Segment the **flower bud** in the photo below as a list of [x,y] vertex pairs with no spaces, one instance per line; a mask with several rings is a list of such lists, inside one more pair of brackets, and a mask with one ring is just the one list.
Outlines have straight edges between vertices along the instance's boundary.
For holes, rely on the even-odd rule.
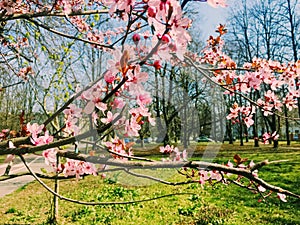
[[171,37],[167,34],[166,34],[161,37],[161,41],[165,44],[169,43],[171,41]]
[[134,43],[137,45],[140,40],[141,39],[139,34],[135,33],[132,38]]
[[153,19],[156,15],[156,11],[157,12],[156,8],[152,6],[148,7],[148,11],[147,9],[148,15],[149,17],[153,17]]
[[157,71],[158,70],[162,67],[160,60],[159,62],[159,60],[155,60],[153,64],[153,65]]

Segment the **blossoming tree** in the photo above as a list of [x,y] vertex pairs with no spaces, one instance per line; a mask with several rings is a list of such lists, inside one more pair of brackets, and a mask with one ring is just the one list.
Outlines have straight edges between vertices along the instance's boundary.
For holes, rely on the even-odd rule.
[[[69,40],[72,44],[63,51],[68,52],[74,43],[84,43],[84,48],[92,48],[104,54],[108,58],[103,72],[91,83],[86,86],[73,87],[73,94],[53,112],[47,114],[45,121],[29,122],[23,125],[18,135],[12,135],[7,129],[1,132],[0,155],[7,155],[5,163],[12,161],[15,157],[20,157],[33,177],[51,193],[60,199],[81,204],[96,205],[117,203],[79,201],[62,196],[54,189],[49,188],[27,164],[24,155],[42,151],[46,163],[52,167],[58,180],[61,176],[73,178],[91,174],[96,175],[105,173],[107,164],[133,174],[132,169],[177,168],[187,178],[187,182],[206,183],[217,182],[230,183],[228,177],[234,174],[239,176],[234,183],[262,194],[268,190],[276,193],[282,201],[286,201],[286,195],[300,199],[300,195],[272,185],[259,178],[258,171],[261,167],[273,163],[266,160],[256,164],[252,162],[248,163],[237,155],[234,158],[234,164],[229,161],[226,165],[189,160],[189,152],[169,145],[160,147],[160,151],[170,157],[162,161],[155,161],[147,158],[135,157],[132,149],[134,142],[124,142],[124,138],[138,136],[142,125],[146,122],[153,126],[156,122],[148,108],[152,100],[151,95],[145,87],[145,83],[151,79],[151,71],[160,70],[165,63],[182,67],[191,67],[203,77],[202,81],[223,88],[226,95],[236,94],[247,100],[245,105],[233,104],[227,119],[244,124],[248,127],[252,126],[255,109],[263,110],[264,115],[277,114],[285,104],[291,110],[297,107],[299,92],[295,87],[300,73],[300,62],[291,62],[285,65],[270,60],[256,59],[238,68],[233,60],[222,52],[223,43],[222,37],[226,32],[225,26],[219,25],[217,37],[210,36],[206,47],[200,55],[187,50],[191,38],[189,31],[193,22],[185,15],[184,10],[189,1],[163,0],[150,0],[120,1],[110,0],[70,1],[60,0],[52,2],[44,1],[17,1],[5,0],[0,3],[0,23],[1,55],[4,67],[20,79],[30,83],[35,79],[37,66],[31,66],[35,60],[44,60],[47,47],[38,45],[38,49],[31,45],[43,34],[47,43],[48,36],[57,37],[56,41]],[[88,143],[98,150],[87,155],[79,153],[77,147],[73,151],[60,149],[66,145],[76,143],[91,137]],[[253,100],[247,95],[250,91],[260,89],[264,84],[271,87],[258,100]],[[226,7],[225,0],[207,0],[202,2],[206,2],[213,7]],[[289,90],[283,98],[276,95],[276,91],[286,85]],[[277,138],[276,130],[272,130],[272,134],[264,134],[264,141]],[[165,182],[157,178],[144,175],[146,178],[173,185],[178,183]],[[242,176],[249,181],[249,186],[239,183]],[[53,123],[58,117],[62,120],[59,124]],[[40,73],[46,73],[39,64]],[[246,72],[238,75],[237,70]],[[83,84],[88,82],[77,80]],[[63,62],[63,57],[57,60]],[[57,57],[52,54],[52,59]]]

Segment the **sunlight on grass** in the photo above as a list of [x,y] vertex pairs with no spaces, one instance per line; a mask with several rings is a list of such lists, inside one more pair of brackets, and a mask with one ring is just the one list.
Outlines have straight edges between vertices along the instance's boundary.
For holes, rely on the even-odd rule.
[[[63,201],[59,202],[60,211],[59,224],[150,224],[203,224],[273,224],[299,224],[300,218],[300,201],[288,197],[288,203],[283,203],[273,194],[265,201],[259,202],[260,196],[249,191],[232,185],[227,186],[220,184],[213,186],[207,185],[203,188],[197,183],[180,186],[169,186],[153,182],[140,178],[133,178],[123,172],[116,175],[116,173],[107,174],[107,180],[92,176],[86,177],[82,180],[60,181],[60,193],[67,197],[87,201],[126,201],[142,199],[173,193],[189,192],[194,194],[174,196],[149,202],[139,203],[128,205],[90,206],[78,205]],[[254,148],[249,145],[242,146],[224,144],[214,161],[224,163],[233,158],[234,154],[238,153],[244,158],[252,159],[256,162],[266,159],[272,160],[287,159],[291,161],[266,166],[259,172],[260,176],[275,185],[279,185],[292,191],[299,193],[300,187],[300,150],[296,146],[288,147],[283,146],[276,150],[264,145],[260,148]],[[37,224],[46,224],[50,213],[52,197],[38,183],[34,182],[29,184],[23,189],[0,199],[1,209],[0,224],[16,224],[20,223]],[[183,181],[185,177],[178,177],[175,170],[147,170],[146,174],[174,181]],[[201,149],[197,149],[194,156],[196,160],[197,156],[201,157]],[[52,188],[53,183],[46,181]],[[140,173],[146,171],[135,170]]]

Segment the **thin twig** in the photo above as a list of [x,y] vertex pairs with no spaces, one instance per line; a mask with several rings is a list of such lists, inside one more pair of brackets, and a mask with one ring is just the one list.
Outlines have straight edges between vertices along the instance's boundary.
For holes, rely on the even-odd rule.
[[128,201],[118,202],[89,202],[81,201],[65,197],[55,192],[40,179],[37,177],[35,173],[31,169],[26,162],[23,156],[21,155],[19,155],[19,156],[27,169],[36,180],[48,191],[52,194],[56,196],[61,200],[63,200],[78,204],[87,205],[121,205],[139,203],[144,202],[151,201],[163,198],[170,197],[178,195],[193,195],[196,193],[187,193],[189,192],[183,193],[176,193],[163,195],[151,198],[145,199]]
[[48,124],[57,116],[64,110],[76,99],[85,91],[91,88],[92,87],[98,82],[103,79],[104,76],[102,74],[101,76],[89,85],[70,98],[66,103],[46,120],[43,124],[46,126]]
[[48,31],[58,35],[64,37],[74,40],[80,41],[86,43],[98,46],[104,48],[114,49],[115,48],[109,45],[104,45],[97,42],[86,40],[88,39],[84,39],[71,35],[69,35],[65,33],[61,32],[47,26],[32,19],[26,19],[29,21],[35,24],[36,26],[41,27]]
[[275,115],[285,119],[296,120],[294,121],[300,120],[300,118],[285,117],[271,110],[262,109],[264,108],[248,97],[241,93],[230,89],[226,87],[221,85],[216,82],[209,76],[208,76],[206,72],[211,70],[210,68],[206,68],[202,66],[197,65],[193,62],[194,61],[187,56],[184,56],[185,60],[186,63],[193,67],[199,72],[207,79],[213,84],[220,87],[225,90],[240,96],[252,104],[264,111],[266,111],[270,112]]
[[68,17],[75,16],[87,15],[100,14],[107,14],[108,12],[107,8],[106,10],[94,10],[80,11],[72,12],[68,14],[61,12],[47,12],[49,11],[41,12],[37,12],[22,14],[15,14],[7,16],[4,16],[0,17],[0,21],[5,21],[21,19],[28,19],[42,17],[63,17],[70,16]]

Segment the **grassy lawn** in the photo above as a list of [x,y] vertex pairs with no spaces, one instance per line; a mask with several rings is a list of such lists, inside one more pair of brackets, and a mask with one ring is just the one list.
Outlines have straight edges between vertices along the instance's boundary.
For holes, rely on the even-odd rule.
[[[293,225],[300,224],[300,201],[289,197],[288,202],[284,203],[277,199],[275,193],[260,203],[259,195],[233,185],[228,185],[219,184],[214,186],[206,185],[202,187],[198,184],[191,184],[179,186],[169,186],[147,181],[141,178],[133,178],[123,172],[107,173],[107,179],[90,176],[78,181],[74,180],[60,181],[60,193],[67,197],[85,201],[122,201],[143,199],[167,194],[188,192],[192,194],[173,196],[148,202],[125,205],[97,206],[85,206],[63,201],[59,202],[60,211],[59,224],[150,224],[208,224],[271,224],[288,224]],[[206,159],[224,163],[233,158],[234,154],[238,153],[244,158],[252,159],[256,162],[266,159],[273,160],[286,159],[291,161],[270,165],[261,169],[260,176],[273,184],[286,188],[299,194],[300,190],[300,146],[296,143],[289,147],[282,144],[279,149],[275,150],[269,145],[254,149],[250,143],[240,148],[237,142],[233,145],[224,144],[214,146],[218,151],[217,157],[207,154],[208,148],[205,143],[193,145],[189,152],[193,152],[192,159],[199,160],[203,159],[203,153],[206,154]],[[48,193],[36,182],[32,182],[12,194],[0,199],[0,224],[47,224],[47,219],[50,214],[52,196]],[[150,170],[145,172],[172,181],[185,180],[172,170]],[[137,149],[138,155],[156,154],[155,158],[161,158],[155,145],[148,149]],[[53,183],[49,181],[44,181],[52,187]]]

